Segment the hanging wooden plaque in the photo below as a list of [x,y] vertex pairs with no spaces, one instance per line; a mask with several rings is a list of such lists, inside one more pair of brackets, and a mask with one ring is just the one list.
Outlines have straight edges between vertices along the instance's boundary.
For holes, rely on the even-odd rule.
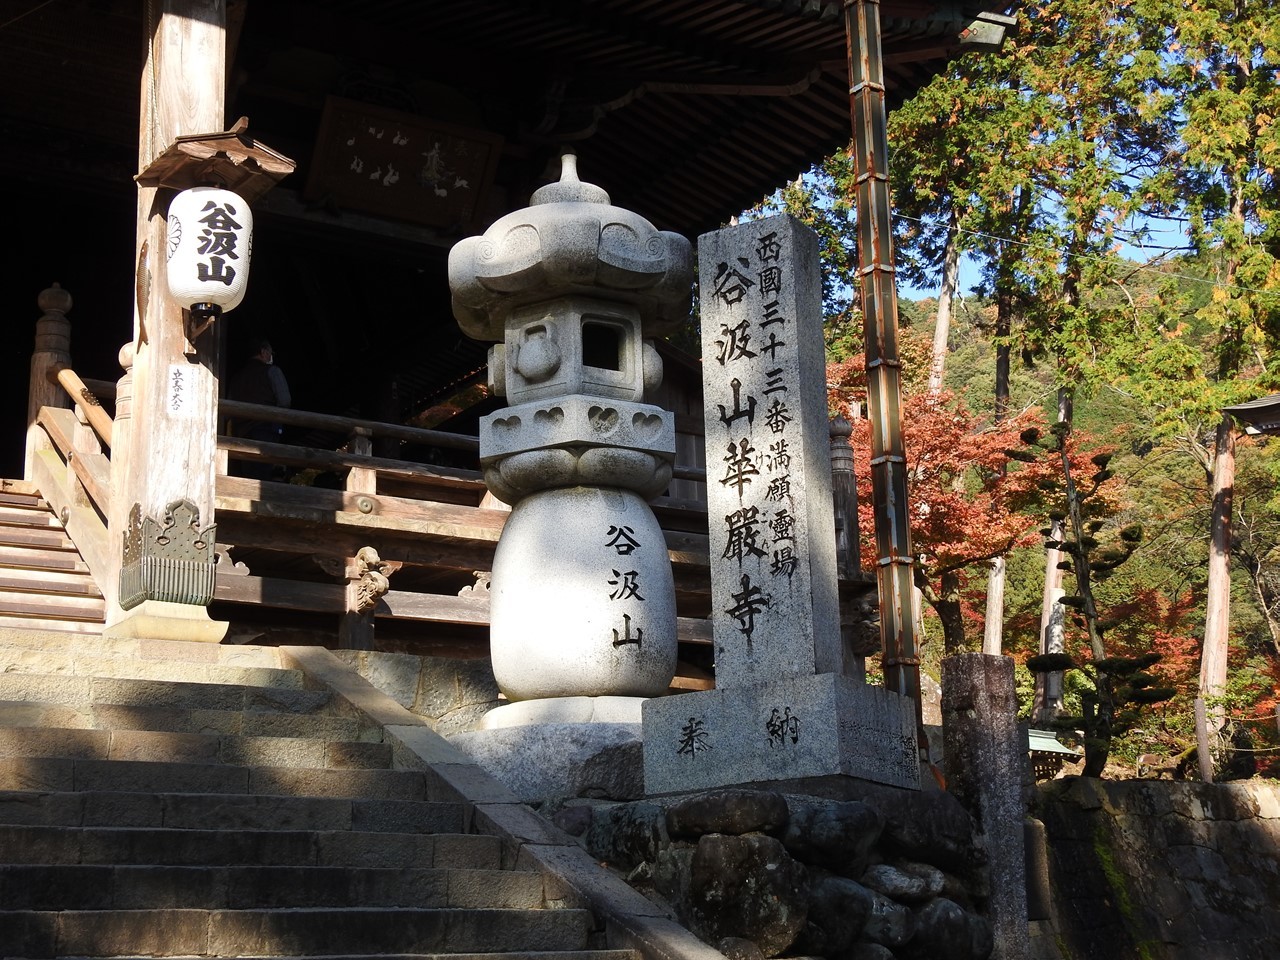
[[456,126],[417,115],[331,96],[326,103],[304,196],[310,201],[322,201],[360,212],[444,228],[467,228],[484,209],[485,195],[490,188],[503,141],[498,135]]

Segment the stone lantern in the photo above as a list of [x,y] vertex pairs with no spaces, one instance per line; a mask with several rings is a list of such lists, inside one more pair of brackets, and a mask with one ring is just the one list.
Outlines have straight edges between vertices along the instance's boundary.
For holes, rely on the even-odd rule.
[[490,386],[511,404],[480,422],[481,462],[487,485],[513,509],[495,554],[491,588],[491,646],[495,678],[507,698],[518,703],[519,721],[566,719],[564,697],[647,697],[666,692],[674,674],[677,648],[674,590],[666,541],[647,501],[661,494],[669,484],[675,449],[673,415],[643,400],[662,380],[661,360],[648,338],[668,332],[689,317],[692,279],[691,245],[683,236],[658,230],[637,214],[611,205],[604,189],[579,181],[573,155],[564,156],[561,179],[534,192],[529,207],[498,219],[482,236],[465,239],[451,250],[448,269],[455,315],[467,335],[494,343],[489,355]]

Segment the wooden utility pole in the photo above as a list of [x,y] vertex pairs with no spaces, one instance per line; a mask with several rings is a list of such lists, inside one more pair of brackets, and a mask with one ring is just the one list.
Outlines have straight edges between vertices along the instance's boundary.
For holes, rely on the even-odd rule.
[[[112,508],[109,520],[112,555],[120,565],[119,596],[109,605],[107,634],[220,642],[228,625],[210,621],[206,607],[212,596],[214,561],[213,524],[216,436],[218,336],[211,328],[189,343],[184,328],[184,308],[169,296],[164,272],[168,205],[174,190],[140,184],[137,211],[135,323],[133,328],[131,421],[113,445]],[[142,74],[139,170],[145,170],[177,137],[224,129],[226,3],[221,0],[155,0],[147,5],[147,51]]]

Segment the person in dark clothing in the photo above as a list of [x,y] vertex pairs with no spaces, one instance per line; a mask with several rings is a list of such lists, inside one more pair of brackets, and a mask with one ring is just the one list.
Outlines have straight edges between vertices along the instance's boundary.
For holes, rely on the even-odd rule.
[[[287,407],[291,406],[291,396],[284,374],[274,363],[272,344],[265,340],[254,341],[252,352],[245,365],[230,384],[227,394],[228,399],[267,406]],[[270,442],[280,442],[283,426],[277,422],[243,419],[234,423],[234,434],[246,439]],[[241,461],[240,475],[258,479],[271,479],[273,470],[271,464],[261,461]]]

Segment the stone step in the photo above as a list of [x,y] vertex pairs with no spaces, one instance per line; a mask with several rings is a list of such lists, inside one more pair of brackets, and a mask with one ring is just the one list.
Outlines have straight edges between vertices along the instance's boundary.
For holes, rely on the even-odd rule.
[[501,842],[497,837],[475,834],[423,834],[355,831],[265,830],[222,830],[97,827],[74,828],[0,824],[0,863],[33,865],[84,864],[190,866],[309,866],[397,868],[401,869],[454,868],[497,870],[503,867]]
[[223,830],[286,830],[386,832],[397,833],[464,833],[468,825],[467,806],[453,802],[297,796],[87,791],[0,791],[0,824],[37,826],[157,828]]
[[285,866],[230,866],[0,865],[0,902],[9,910],[237,909],[364,906],[379,907],[541,909],[544,898],[542,875],[531,871],[467,869]]
[[238,794],[335,797],[394,800],[424,800],[428,798],[426,778],[421,771],[298,768],[187,763],[24,757],[0,758],[0,790]]
[[0,912],[0,940],[9,956],[42,957],[75,955],[98,957],[187,955],[226,957],[354,954],[364,956],[392,953],[581,950],[587,946],[593,920],[587,911],[570,909],[534,911],[439,909],[349,909],[256,910],[20,911]]
[[105,637],[96,641],[88,649],[81,641],[58,634],[23,631],[0,634],[0,645],[17,649],[69,654],[89,654],[106,657],[124,657],[143,660],[159,660],[232,666],[280,668],[282,664],[278,648],[249,644],[214,644],[201,642]]
[[[277,667],[229,665],[217,662],[203,663],[172,659],[154,659],[115,654],[109,651],[100,653],[91,648],[79,651],[35,649],[0,644],[0,673],[15,675],[71,676],[126,680],[145,680],[301,690],[306,682],[301,671]],[[0,604],[4,595],[0,591]]]
[[310,768],[361,769],[389,769],[393,760],[390,744],[291,737],[263,737],[159,731],[62,729],[40,727],[10,726],[0,728],[0,757],[37,757],[104,760],[122,760]]
[[70,729],[139,730],[274,737],[307,737],[320,740],[380,742],[382,735],[380,727],[354,717],[327,714],[313,715],[258,710],[247,712],[228,710],[105,704],[64,703],[0,700],[0,726],[55,727]]
[[108,677],[0,672],[0,701],[14,701],[69,705],[111,705],[154,709],[160,707],[189,710],[256,711],[307,714],[343,707],[327,690],[319,690],[267,687],[227,682],[198,682]]

